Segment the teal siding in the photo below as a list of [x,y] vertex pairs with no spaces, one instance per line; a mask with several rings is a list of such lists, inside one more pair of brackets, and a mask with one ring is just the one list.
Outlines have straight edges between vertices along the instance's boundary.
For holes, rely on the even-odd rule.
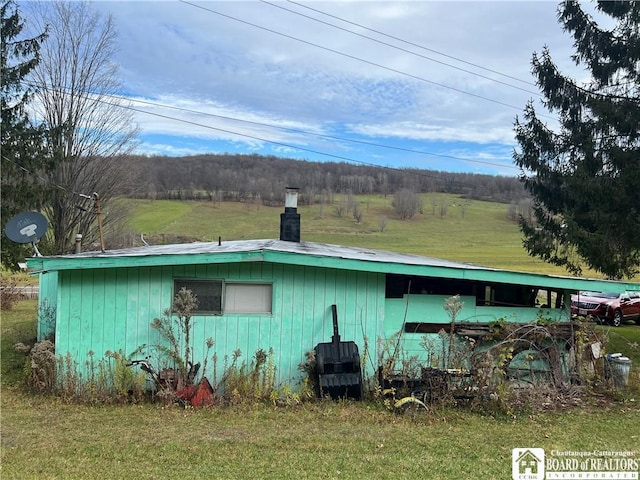
[[[385,299],[385,279],[387,274],[462,280],[490,285],[524,285],[565,292],[568,307],[570,293],[577,290],[618,291],[640,288],[637,284],[494,270],[388,252],[321,244],[255,240],[208,244],[204,243],[136,248],[109,252],[91,252],[74,256],[36,257],[27,260],[30,270],[40,272],[40,281],[38,338],[42,339],[55,332],[56,350],[59,355],[71,354],[82,367],[90,350],[100,359],[106,351],[122,350],[127,355],[145,344],[158,343],[158,335],[149,324],[171,306],[174,277],[206,278],[245,282],[269,282],[273,284],[272,314],[227,314],[219,316],[195,316],[193,326],[194,359],[204,361],[206,339],[210,337],[216,342],[211,352],[218,356],[217,373],[221,374],[225,362],[237,348],[242,351],[242,360],[249,362],[256,350],[273,348],[279,382],[295,382],[300,376],[297,366],[317,343],[330,341],[333,333],[330,305],[337,304],[341,340],[353,340],[359,345],[368,373],[373,373],[377,365],[380,340],[389,339],[402,330],[404,321],[449,324],[449,319],[443,308],[445,296],[414,295],[401,299]],[[457,321],[488,322],[501,318],[513,322],[528,322],[541,316],[561,320],[568,319],[568,311],[529,308],[476,306],[474,297],[466,297]],[[424,335],[402,333],[401,349],[408,355],[425,355],[420,344]],[[54,313],[55,321],[50,321],[42,312]]]
[[102,316],[103,320],[102,327],[102,342],[104,345],[115,344],[116,340],[116,331],[117,311],[116,300],[118,296],[123,294],[123,287],[120,286],[118,280],[120,271],[116,270],[104,270],[104,293],[102,303]]
[[[415,295],[404,295],[403,299],[395,298],[385,300],[385,313],[384,336],[388,339],[399,333],[401,334],[398,350],[398,354],[405,358],[414,356],[424,361],[427,355],[424,346],[420,344],[426,339],[431,345],[438,346],[440,342],[437,334],[409,333],[403,332],[404,323],[442,323],[444,328],[447,332],[451,320],[444,308],[445,300],[451,296],[444,295]],[[566,321],[569,317],[569,311],[560,309],[548,309],[516,307],[477,306],[475,296],[461,296],[460,301],[464,303],[456,319],[457,322],[486,323],[502,319],[506,321],[520,323],[535,322],[539,316],[556,321]]]
[[[301,375],[297,367],[305,358],[305,353],[318,343],[330,341],[333,334],[331,304],[337,304],[341,338],[355,341],[364,351],[364,336],[368,338],[371,350],[381,335],[384,316],[384,274],[256,262],[244,263],[105,269],[67,270],[59,272],[59,287],[57,303],[56,350],[59,355],[70,354],[82,366],[91,350],[99,359],[108,351],[121,350],[128,355],[144,344],[150,345],[158,342],[157,333],[150,326],[152,321],[170,307],[174,277],[215,278],[227,281],[256,281],[273,283],[272,314],[234,314],[194,316],[192,333],[195,361],[204,361],[206,339],[212,337],[215,344],[210,354],[216,353],[218,358],[217,373],[221,373],[225,357],[230,358],[235,349],[242,350],[241,360],[249,362],[256,350],[274,348],[278,381],[295,383]],[[213,365],[209,359],[208,374],[212,375]],[[373,371],[372,362],[367,362],[368,370]]]
[[58,299],[58,272],[39,273],[38,309],[37,336],[38,340],[42,340],[50,336],[55,336],[56,320],[56,310]]

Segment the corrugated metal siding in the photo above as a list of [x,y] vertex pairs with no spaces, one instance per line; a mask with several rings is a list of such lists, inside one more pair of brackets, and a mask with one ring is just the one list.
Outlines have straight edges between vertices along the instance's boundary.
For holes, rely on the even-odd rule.
[[[330,306],[335,303],[338,310],[340,333],[343,340],[354,340],[363,351],[365,334],[373,351],[377,337],[382,336],[384,313],[384,278],[382,274],[255,262],[243,263],[60,271],[56,352],[64,356],[67,352],[82,366],[90,349],[100,359],[106,351],[122,350],[128,355],[143,344],[158,343],[157,333],[149,324],[171,305],[173,277],[215,278],[227,281],[250,281],[273,282],[273,314],[227,314],[220,316],[194,316],[192,335],[195,361],[204,361],[206,339],[212,337],[216,344],[210,353],[217,352],[219,375],[225,359],[236,349],[243,351],[241,359],[249,362],[257,349],[274,348],[278,380],[295,382],[301,376],[297,366],[317,343],[330,341],[333,332]],[[212,374],[212,364],[209,360],[208,373]]]

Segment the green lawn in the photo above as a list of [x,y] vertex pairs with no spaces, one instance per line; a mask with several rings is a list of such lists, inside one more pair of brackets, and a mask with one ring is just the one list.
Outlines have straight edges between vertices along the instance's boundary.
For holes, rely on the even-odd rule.
[[635,365],[635,369],[640,372],[640,325],[626,324],[619,327],[601,326],[596,328],[597,330],[605,333],[608,340],[606,353],[621,353],[631,359],[633,365]]
[[[595,403],[539,414],[493,415],[435,407],[428,412],[403,416],[386,411],[379,402],[363,403],[314,402],[295,407],[278,407],[263,405],[186,409],[151,404],[114,406],[87,406],[66,404],[56,399],[27,395],[19,389],[19,375],[24,358],[12,350],[13,342],[30,340],[35,332],[35,301],[23,301],[12,311],[2,313],[2,364],[0,477],[8,479],[172,479],[195,478],[230,479],[259,478],[263,479],[316,478],[341,479],[510,479],[512,448],[533,447],[562,451],[631,450],[640,455],[640,406],[637,398],[604,407]],[[609,332],[611,338],[622,338],[621,344],[635,339],[640,327],[628,326]]]
[[511,479],[511,449],[518,447],[538,447],[547,450],[636,450],[640,442],[637,429],[640,419],[639,408],[616,408],[604,411],[575,410],[569,413],[557,413],[511,419],[495,418],[465,412],[437,411],[414,416],[399,416],[365,405],[337,404],[311,404],[295,409],[262,406],[190,410],[152,406],[88,407],[64,405],[4,392],[3,396],[2,441],[2,478],[84,478],[151,479],[163,478],[262,479],[314,478],[343,479],[466,479]]
[[184,217],[190,215],[194,205],[193,203],[162,200],[152,201],[142,201],[124,200],[135,205],[135,217],[134,222],[136,230],[141,233],[149,233],[158,232],[171,227],[175,222]]
[[32,344],[36,338],[36,308],[37,310],[36,300],[23,300],[18,302],[11,311],[2,310],[0,320],[0,362],[1,384],[6,385],[14,384],[22,378],[22,369],[25,359],[24,355],[17,353],[13,347],[14,343],[19,342],[23,342],[27,344]]
[[[399,220],[392,206],[392,196],[356,196],[362,215],[362,223],[355,223],[352,215],[337,216],[336,210],[342,196],[336,195],[332,205],[301,206],[298,210],[301,215],[301,236],[303,240],[394,251],[506,269],[552,274],[566,274],[564,270],[530,257],[522,246],[521,234],[517,224],[507,218],[508,205],[490,202],[472,201],[463,207],[463,200],[456,196],[443,194],[423,194],[423,212],[408,220]],[[205,241],[247,239],[278,238],[281,207],[266,207],[257,203],[224,202],[220,204],[206,201],[199,202],[127,200],[132,207],[133,215],[129,225],[133,231],[147,235],[186,236]],[[440,216],[440,205],[446,205],[446,215]],[[380,226],[383,218],[386,224],[383,230]]]

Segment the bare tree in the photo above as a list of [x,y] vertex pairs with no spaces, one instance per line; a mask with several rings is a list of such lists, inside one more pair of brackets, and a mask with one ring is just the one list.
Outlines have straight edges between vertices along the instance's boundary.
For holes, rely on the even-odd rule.
[[467,199],[466,199],[462,202],[461,207],[461,211],[463,220],[465,217],[466,212],[467,208],[471,205],[471,200]]
[[362,221],[363,216],[362,211],[359,206],[359,203],[355,202],[353,205],[352,213],[355,223],[360,224]]
[[357,201],[352,191],[349,190],[347,193],[347,201],[346,199],[347,205],[347,213],[352,212],[357,208]]
[[349,210],[348,202],[347,201],[343,195],[334,210],[337,217],[341,218],[347,214],[348,214]]
[[128,103],[118,95],[122,90],[117,67],[113,60],[117,38],[112,18],[100,16],[88,2],[56,1],[29,4],[36,28],[43,29],[47,24],[49,35],[41,50],[41,60],[33,74],[33,79],[39,88],[35,114],[48,129],[47,148],[56,166],[47,181],[59,187],[44,208],[52,228],[53,253],[69,252],[73,247],[75,233],[82,233],[88,242],[95,242],[99,234],[96,221],[99,213],[103,212],[105,231],[109,231],[109,225],[121,219],[124,213],[113,200],[126,186],[126,180],[133,176],[126,173],[127,164],[120,158],[132,152],[137,131],[132,119],[133,112],[127,109]]
[[439,204],[439,209],[440,219],[444,218],[447,214],[448,208],[447,202],[445,198],[441,198]]
[[418,194],[408,189],[402,189],[395,193],[392,204],[399,217],[403,220],[412,218],[417,213],[422,213],[422,200]]
[[437,199],[433,196],[431,196],[430,199],[431,207],[431,211],[432,215],[435,215],[435,212],[437,204]]

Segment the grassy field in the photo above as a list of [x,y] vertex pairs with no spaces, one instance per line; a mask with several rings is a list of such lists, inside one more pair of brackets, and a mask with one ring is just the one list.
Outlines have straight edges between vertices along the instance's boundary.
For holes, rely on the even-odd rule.
[[620,327],[600,326],[596,327],[596,331],[604,333],[607,343],[607,353],[614,353],[618,352],[623,354],[632,360],[633,368],[636,372],[640,372],[640,326],[629,323]]
[[640,416],[637,407],[587,412],[583,410],[512,419],[496,418],[461,412],[439,411],[413,416],[399,416],[361,405],[343,404],[310,404],[297,409],[271,408],[266,406],[188,411],[150,406],[96,407],[70,406],[13,395],[9,401],[3,396],[2,478],[78,478],[155,479],[159,478],[264,479],[314,478],[341,479],[466,479],[511,479],[511,448],[533,446],[550,450],[636,450],[640,440],[637,429]]
[[[12,349],[13,342],[31,339],[35,333],[35,301],[21,301],[14,310],[2,314],[1,360],[2,366],[0,476],[4,479],[155,479],[159,478],[264,479],[314,478],[341,479],[465,479],[511,479],[511,454],[513,448],[536,447],[551,451],[634,450],[640,456],[640,405],[633,399],[604,407],[594,404],[540,414],[492,415],[436,407],[415,415],[399,415],[386,411],[380,403],[344,403],[320,402],[291,407],[261,405],[190,409],[149,404],[116,406],[86,406],[66,404],[56,399],[27,395],[18,388],[23,358]],[[615,330],[621,348],[634,341],[640,328],[630,326]]]
[[[460,197],[444,194],[424,194],[423,198],[423,212],[408,220],[399,220],[392,206],[392,196],[356,196],[362,215],[362,221],[356,224],[352,215],[337,216],[336,209],[342,197],[337,194],[332,205],[301,206],[298,210],[301,215],[302,240],[388,250],[506,269],[553,274],[565,274],[564,270],[529,257],[522,245],[521,234],[516,223],[507,218],[508,205],[490,202],[472,201],[466,205]],[[131,203],[133,214],[130,224],[131,230],[148,235],[184,235],[206,241],[246,239],[278,238],[281,207],[268,207],[258,204],[231,202],[227,203],[132,200],[126,200]],[[441,215],[442,205],[447,213]],[[382,230],[380,222],[387,223]]]

